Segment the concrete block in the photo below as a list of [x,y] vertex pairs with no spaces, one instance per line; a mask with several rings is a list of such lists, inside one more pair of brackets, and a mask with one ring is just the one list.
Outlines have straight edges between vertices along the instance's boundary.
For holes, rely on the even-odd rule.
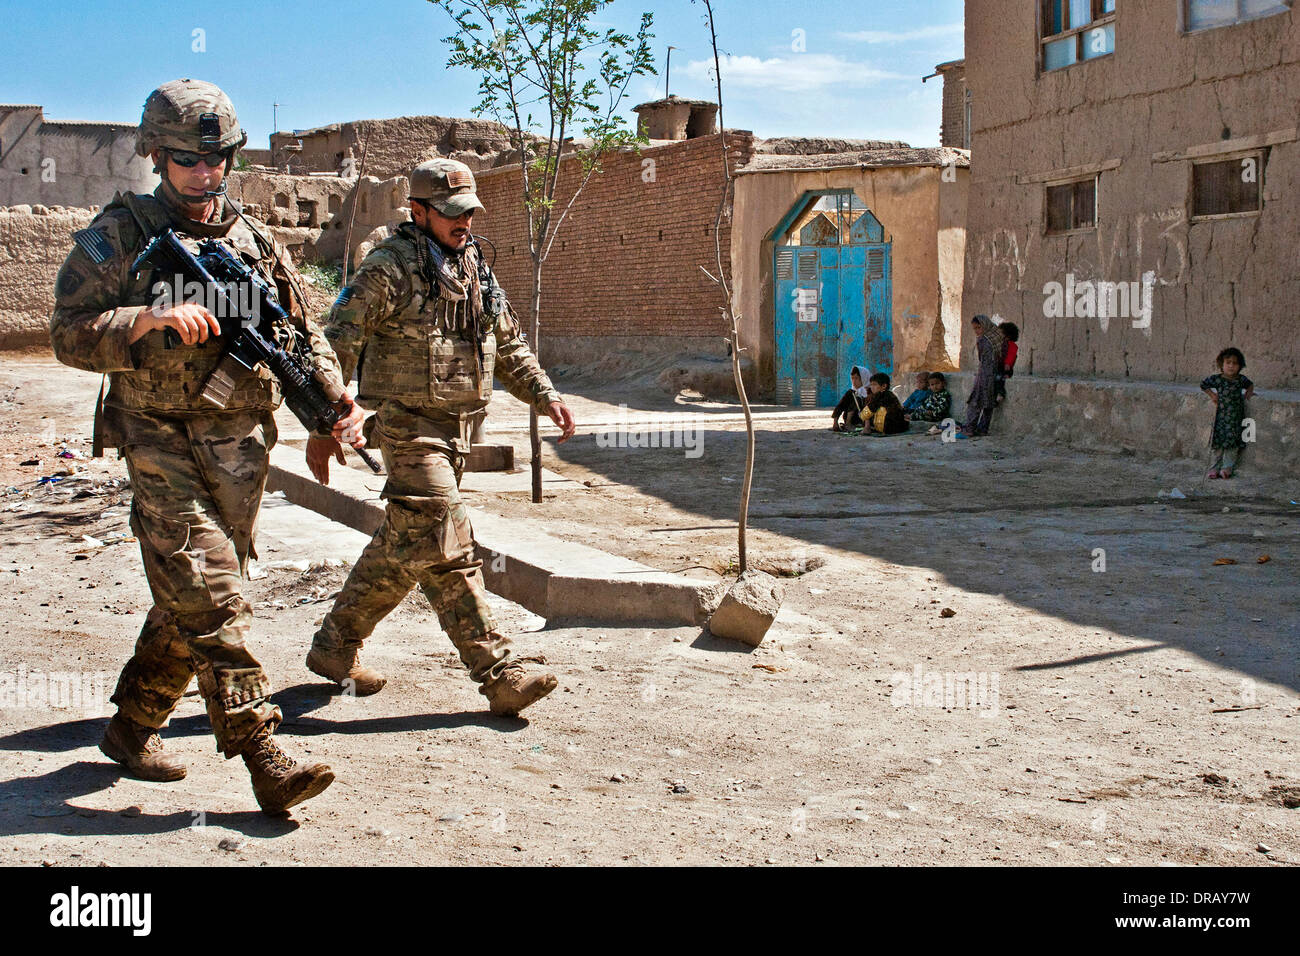
[[[553,622],[567,619],[616,624],[643,624],[702,625],[718,602],[720,588],[712,583],[668,573],[580,544],[553,537],[526,521],[502,518],[471,507],[470,516],[487,588]],[[380,496],[385,479],[356,469],[334,467],[327,487],[319,484],[308,472],[300,449],[282,445],[273,448],[267,491],[283,491],[288,500],[369,535],[382,524],[385,506]]]
[[466,459],[465,472],[513,471],[514,466],[514,446],[507,444],[487,444],[475,443]]
[[750,570],[743,573],[727,592],[709,621],[708,629],[715,636],[736,640],[755,647],[760,645],[780,609],[784,588],[778,579],[762,571]]

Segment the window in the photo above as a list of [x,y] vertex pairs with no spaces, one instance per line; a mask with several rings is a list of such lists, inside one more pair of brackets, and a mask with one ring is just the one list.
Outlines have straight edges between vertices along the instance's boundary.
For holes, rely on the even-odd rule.
[[1215,28],[1287,12],[1293,5],[1292,0],[1186,0],[1186,30],[1191,31]]
[[816,196],[796,218],[789,229],[779,241],[783,244],[802,246],[831,246],[843,244],[878,243],[886,241],[882,226],[863,201],[854,192],[838,192]]
[[971,150],[972,126],[973,115],[972,112],[972,98],[970,89],[964,90],[964,113],[963,148]]
[[1192,165],[1192,217],[1205,217],[1257,213],[1262,209],[1261,183],[1265,157],[1261,152],[1226,160],[1198,163]]
[[1041,0],[1041,46],[1042,70],[1047,71],[1060,69],[1083,61],[1114,53],[1116,0]]
[[1097,178],[1056,185],[1049,185],[1046,189],[1047,234],[1062,234],[1079,230],[1094,229],[1096,225],[1096,210]]

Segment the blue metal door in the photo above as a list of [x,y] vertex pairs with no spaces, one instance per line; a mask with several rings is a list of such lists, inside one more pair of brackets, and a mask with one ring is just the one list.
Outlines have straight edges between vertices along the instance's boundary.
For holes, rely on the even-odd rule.
[[843,316],[838,366],[846,383],[852,364],[862,365],[871,371],[893,374],[893,349],[891,312],[892,294],[891,247],[887,244],[841,246],[840,286]]
[[794,206],[775,232],[778,240],[774,250],[774,288],[777,388],[777,402],[806,407],[834,405],[849,384],[849,373],[853,364],[892,374],[892,328],[891,247],[874,215],[852,193],[810,193]]

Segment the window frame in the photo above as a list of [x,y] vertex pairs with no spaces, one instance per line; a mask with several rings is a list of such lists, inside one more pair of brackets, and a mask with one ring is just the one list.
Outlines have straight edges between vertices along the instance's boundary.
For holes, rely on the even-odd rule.
[[[1064,237],[1096,233],[1100,219],[1101,192],[1100,185],[1101,174],[1100,172],[1089,175],[1043,182],[1042,197],[1042,236],[1051,238]],[[1093,219],[1090,225],[1055,231],[1050,228],[1050,191],[1055,188],[1093,182]],[[1072,195],[1071,200],[1071,218],[1073,219],[1074,208]]]
[[[1109,12],[1101,11],[1105,0],[1090,0],[1094,19],[1084,26],[1071,28],[1049,36],[1044,34],[1046,26],[1043,19],[1043,10],[1044,0],[1039,0],[1036,4],[1036,17],[1038,41],[1037,63],[1039,75],[1053,74],[1114,55],[1115,50],[1090,58],[1077,58],[1073,63],[1050,69],[1046,67],[1046,49],[1048,44],[1073,37],[1076,43],[1076,57],[1078,57],[1080,38],[1085,34],[1100,27],[1117,25],[1118,7],[1118,0],[1116,0],[1116,9]],[[1063,2],[1068,4],[1069,0],[1053,0],[1053,2]],[[1118,37],[1116,36],[1116,48],[1118,45]]]
[[1184,35],[1200,36],[1216,30],[1225,29],[1246,24],[1264,21],[1283,14],[1295,12],[1296,8],[1295,0],[1277,0],[1286,4],[1287,9],[1270,13],[1244,18],[1240,16],[1241,4],[1242,0],[1237,0],[1239,14],[1237,19],[1231,22],[1200,27],[1191,27],[1191,5],[1194,0],[1180,0],[1179,9],[1181,30]]
[[964,118],[964,148],[970,151],[972,140],[973,102],[971,90],[967,86],[964,90],[963,106]]
[[[1265,206],[1265,173],[1269,150],[1265,148],[1243,150],[1187,161],[1187,211],[1189,223],[1213,222],[1251,218],[1261,216]],[[1255,158],[1257,162],[1257,183],[1258,203],[1255,209],[1235,212],[1195,215],[1196,200],[1195,170],[1197,166],[1207,166],[1241,161],[1249,158]]]

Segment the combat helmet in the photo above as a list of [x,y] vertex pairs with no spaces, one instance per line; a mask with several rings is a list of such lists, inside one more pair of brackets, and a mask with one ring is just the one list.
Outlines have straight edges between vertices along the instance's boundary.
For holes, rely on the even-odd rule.
[[206,153],[240,149],[247,141],[247,134],[239,125],[234,106],[223,91],[211,83],[186,78],[165,83],[153,91],[146,100],[137,134],[136,152],[141,156],[147,156],[155,149],[170,149]]

